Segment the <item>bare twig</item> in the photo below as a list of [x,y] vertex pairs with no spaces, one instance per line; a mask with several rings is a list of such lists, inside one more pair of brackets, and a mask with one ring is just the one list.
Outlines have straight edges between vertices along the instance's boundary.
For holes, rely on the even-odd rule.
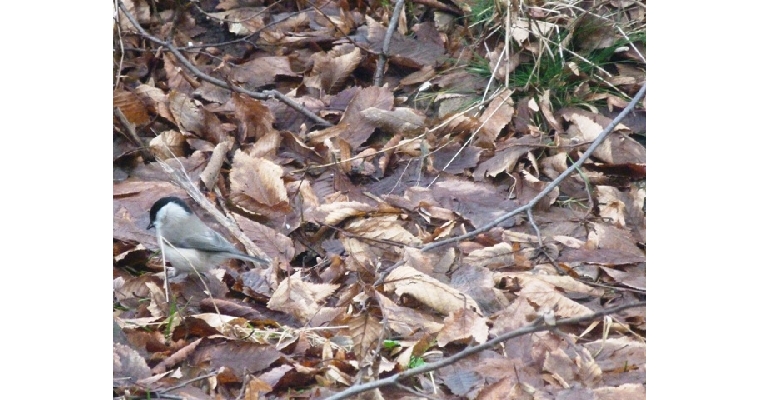
[[578,317],[559,319],[555,324],[533,324],[501,335],[479,345],[469,347],[464,350],[453,355],[417,368],[413,368],[389,377],[350,388],[342,392],[329,397],[324,400],[336,400],[348,398],[363,392],[382,387],[396,384],[408,378],[441,368],[452,364],[469,356],[493,347],[502,342],[531,333],[555,329],[559,325],[569,325],[594,320],[600,317],[612,314],[631,308],[644,307],[647,303],[644,301],[620,306],[596,312]]
[[[120,19],[118,11],[114,9],[114,17],[116,25],[117,32],[119,39],[120,54],[120,58],[117,69],[116,74],[116,79],[114,85],[114,89],[118,87],[120,82],[123,63],[125,55],[123,40],[122,34],[120,26]],[[116,4],[114,4],[114,5],[116,9]]]
[[528,216],[529,222],[533,228],[536,234],[538,241],[538,245],[539,249],[543,249],[543,242],[542,240],[540,231],[534,219],[532,208],[528,208],[526,211]]
[[[407,140],[392,146],[381,149],[375,153],[363,155],[359,155],[325,164],[300,169],[291,171],[291,173],[299,173],[314,169],[325,168],[359,159],[375,156],[379,153],[386,152],[405,146],[414,141],[422,139],[426,134],[435,132],[440,129],[446,126],[454,120],[478,107],[477,103],[465,109],[446,118],[435,126],[416,136]],[[572,148],[584,145],[585,143],[580,143],[575,145],[564,147]],[[561,146],[544,146],[544,147],[556,149],[557,148],[564,148]],[[431,154],[439,151],[441,148],[431,151]],[[536,147],[542,147],[542,145],[532,145]]]
[[590,157],[593,152],[606,138],[609,134],[634,107],[646,92],[646,83],[644,83],[638,92],[625,108],[599,135],[573,165],[569,167],[550,183],[537,195],[530,201],[526,204],[497,218],[493,221],[473,231],[463,235],[431,243],[421,248],[422,251],[427,251],[447,244],[456,242],[473,237],[494,227],[506,220],[516,215],[533,207],[544,197],[556,187],[577,168]]
[[376,69],[374,77],[374,86],[382,86],[385,65],[387,61],[390,44],[393,34],[397,27],[401,12],[403,10],[404,0],[396,0],[393,14],[386,32],[381,53],[379,55]]
[[590,286],[594,286],[612,290],[617,291],[627,291],[646,295],[646,290],[643,290],[630,287],[619,286],[615,286],[607,285],[596,282],[586,281],[582,282]]
[[154,159],[153,155],[146,149],[144,145],[139,138],[137,134],[134,126],[126,117],[119,107],[114,107],[114,114],[123,126],[125,129],[128,137],[133,143],[141,154],[143,158],[144,162],[148,162]]
[[[488,116],[486,116],[465,142],[451,158],[435,177],[427,186],[429,188],[436,183],[438,179],[441,175],[453,162],[470,144],[485,125],[494,115],[501,108],[495,107]],[[495,99],[500,94],[507,90],[506,88],[495,93],[483,102],[489,102]],[[504,104],[510,98],[506,95],[499,105],[500,106]]]
[[178,62],[188,69],[190,72],[202,80],[232,91],[244,94],[253,98],[258,99],[276,98],[292,108],[297,110],[305,115],[313,121],[320,125],[327,126],[332,126],[332,124],[318,116],[314,113],[288,96],[281,93],[275,90],[269,90],[262,92],[256,92],[248,90],[239,86],[230,84],[224,81],[206,74],[201,71],[195,66],[172,44],[161,40],[151,35],[143,29],[127,9],[121,0],[119,0],[119,6],[132,24],[138,31],[140,35],[148,40],[166,48],[177,58]]
[[166,393],[173,390],[183,387],[194,382],[209,378],[217,375],[220,371],[212,371],[210,373],[193,378],[176,385],[163,389],[157,390],[154,392],[161,394]]

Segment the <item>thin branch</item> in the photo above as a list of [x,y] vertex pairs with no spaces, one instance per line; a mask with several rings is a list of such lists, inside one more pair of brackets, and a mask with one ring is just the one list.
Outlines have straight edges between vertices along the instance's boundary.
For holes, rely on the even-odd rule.
[[[291,173],[298,173],[316,169],[331,167],[343,163],[375,156],[379,153],[386,152],[405,146],[414,141],[422,139],[427,134],[435,132],[444,127],[456,119],[478,107],[477,103],[465,109],[446,118],[435,126],[420,134],[414,137],[401,142],[395,145],[378,150],[376,153],[362,155],[358,155],[345,159],[329,163],[316,166],[311,166],[296,170],[291,171]],[[535,147],[543,147],[555,149],[560,148],[570,148],[570,149],[581,146],[588,143],[577,143],[579,144],[564,146],[554,146],[532,145]],[[444,146],[454,141],[450,141],[442,146],[438,149],[431,151],[431,154],[438,152]]]
[[[123,63],[125,57],[125,53],[122,34],[120,26],[121,21],[120,20],[119,13],[115,11],[114,16],[116,24],[117,32],[119,39],[120,54],[120,58],[117,69],[116,74],[116,80],[114,84],[114,89],[118,88],[120,82],[121,74]],[[116,6],[116,4],[113,5]]]
[[137,148],[143,158],[145,163],[152,161],[154,157],[145,147],[138,136],[136,132],[135,127],[127,118],[124,114],[119,107],[114,107],[114,114],[126,130],[127,136],[133,143]]
[[217,375],[220,371],[212,371],[210,373],[193,378],[179,384],[163,389],[156,390],[155,393],[161,394],[163,397],[163,394],[168,392],[185,386],[194,382],[209,378]]
[[388,26],[384,40],[382,50],[379,56],[374,77],[374,86],[382,86],[385,66],[387,61],[390,44],[393,34],[398,24],[401,12],[403,10],[404,0],[396,0],[393,14]]
[[193,74],[202,80],[223,88],[236,92],[241,93],[256,99],[267,99],[272,97],[276,98],[292,108],[297,110],[305,115],[313,121],[320,125],[327,126],[332,126],[332,124],[318,116],[314,113],[288,96],[281,93],[275,90],[269,90],[262,92],[254,92],[238,86],[230,84],[224,81],[206,74],[201,71],[188,60],[174,45],[156,38],[143,29],[127,9],[121,0],[119,0],[119,7],[132,24],[137,29],[141,36],[159,45],[167,48],[177,59],[177,60]]
[[[426,187],[429,188],[436,183],[439,177],[470,144],[485,125],[500,109],[501,106],[509,100],[509,95],[506,95],[499,105],[499,107],[495,107],[488,116],[486,116],[465,142],[448,161],[435,177]],[[496,97],[508,90],[505,88],[495,93],[482,103],[494,101]],[[443,148],[446,146],[442,146],[439,148]]]
[[529,222],[533,228],[536,234],[538,242],[538,245],[539,249],[543,249],[543,242],[542,240],[540,231],[534,219],[532,208],[528,208],[527,211]]
[[342,392],[324,399],[327,400],[336,400],[348,398],[369,390],[386,386],[395,385],[405,379],[444,367],[452,364],[469,356],[493,347],[502,342],[524,335],[554,329],[560,325],[569,325],[594,320],[600,317],[616,313],[625,309],[643,307],[646,305],[646,301],[634,303],[620,306],[596,312],[578,317],[559,319],[555,324],[533,324],[501,335],[479,345],[469,347],[462,351],[453,355],[417,368],[413,368],[389,377],[350,388]]
[[625,108],[599,135],[577,161],[563,172],[530,201],[526,204],[497,218],[493,221],[467,234],[431,243],[421,248],[422,251],[428,251],[447,244],[456,242],[473,237],[494,227],[508,219],[535,206],[538,202],[556,187],[577,168],[582,165],[620,122],[636,105],[646,92],[646,83],[644,83],[638,92]]

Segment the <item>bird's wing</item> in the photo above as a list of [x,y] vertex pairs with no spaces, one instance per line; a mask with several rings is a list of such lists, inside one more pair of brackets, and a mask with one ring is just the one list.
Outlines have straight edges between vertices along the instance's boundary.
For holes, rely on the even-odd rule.
[[195,234],[173,243],[176,247],[193,248],[210,252],[239,252],[235,247],[219,234],[216,232],[208,229],[207,231]]

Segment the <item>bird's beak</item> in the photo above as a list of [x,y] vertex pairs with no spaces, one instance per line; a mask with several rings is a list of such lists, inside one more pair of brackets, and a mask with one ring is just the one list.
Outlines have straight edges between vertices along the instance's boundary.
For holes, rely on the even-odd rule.
[[154,228],[154,223],[153,222],[149,223],[149,224],[147,228],[148,229]]

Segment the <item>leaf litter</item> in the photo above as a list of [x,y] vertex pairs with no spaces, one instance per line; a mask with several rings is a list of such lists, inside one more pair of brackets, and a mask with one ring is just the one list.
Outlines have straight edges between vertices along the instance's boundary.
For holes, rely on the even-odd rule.
[[[519,214],[486,231],[428,251],[421,246],[464,235],[529,202],[578,157],[646,82],[645,4],[625,1],[576,5],[549,3],[507,11],[495,3],[419,1],[405,11],[392,35],[380,87],[373,83],[394,7],[378,2],[356,3],[327,0],[298,8],[293,4],[227,0],[195,3],[179,10],[169,4],[130,0],[123,4],[147,32],[178,47],[197,72],[172,52],[144,38],[121,10],[114,35],[117,82],[112,101],[129,124],[114,118],[114,395],[161,393],[190,398],[286,398],[295,391],[308,398],[325,398],[364,382],[384,378],[458,353],[497,336],[533,324],[540,316],[575,317],[646,298],[646,192],[645,99],[583,164],[536,205],[531,215]],[[630,309],[602,320],[572,324],[512,339],[431,372],[403,380],[404,388],[432,398],[645,398],[645,309]],[[172,195],[184,198],[209,225],[234,240],[221,223],[197,206],[165,171],[159,159],[196,185],[220,142],[226,150],[213,181],[203,181],[204,195],[273,263],[266,267],[232,261],[202,276],[170,277],[170,302],[165,301],[164,272],[153,231],[147,231],[149,207],[159,198]],[[256,98],[207,82],[198,72],[246,90],[271,93]],[[383,386],[372,398],[405,398],[410,392]],[[300,109],[272,97],[272,91],[293,99]],[[328,127],[302,110],[326,120]]]

